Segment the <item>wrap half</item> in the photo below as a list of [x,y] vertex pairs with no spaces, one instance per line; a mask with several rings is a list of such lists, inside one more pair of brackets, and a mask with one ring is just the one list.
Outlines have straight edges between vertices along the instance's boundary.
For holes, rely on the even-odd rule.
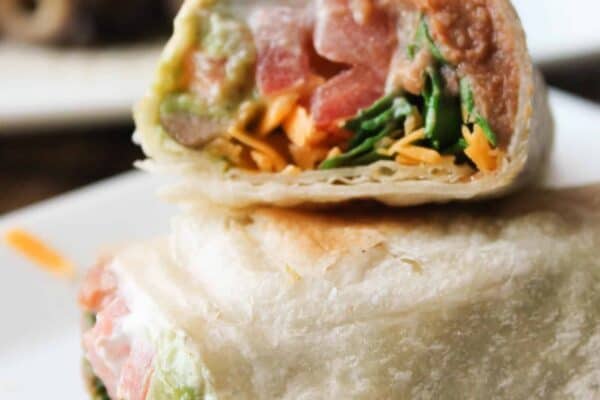
[[312,213],[279,209],[258,209],[251,212],[201,209],[175,220],[172,237],[167,241],[133,246],[92,270],[80,294],[83,309],[95,315],[91,327],[84,332],[84,349],[93,371],[112,399],[488,399],[529,399],[533,398],[590,399],[600,396],[600,258],[600,186],[564,192],[541,192],[496,202],[493,215],[470,207],[450,207],[446,210],[423,209],[417,217],[413,212],[375,209],[348,209],[334,213]]
[[551,143],[553,127],[542,80],[533,68],[518,17],[508,0],[327,0],[295,1],[187,0],[175,21],[175,31],[162,56],[154,84],[135,112],[136,137],[151,160],[145,167],[181,172],[187,179],[180,193],[189,198],[201,196],[235,207],[261,203],[290,206],[302,203],[333,203],[360,198],[370,198],[398,206],[500,195],[523,184],[537,172]]

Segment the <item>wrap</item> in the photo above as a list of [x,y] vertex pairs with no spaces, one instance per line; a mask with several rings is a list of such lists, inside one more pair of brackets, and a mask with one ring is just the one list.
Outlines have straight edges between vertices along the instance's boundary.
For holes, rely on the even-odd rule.
[[83,309],[96,315],[94,325],[84,333],[84,347],[95,374],[104,382],[112,399],[454,399],[529,398],[591,399],[600,396],[600,261],[597,248],[600,241],[600,186],[569,191],[532,193],[495,202],[493,216],[483,210],[488,207],[451,206],[444,210],[425,208],[419,213],[370,207],[316,213],[264,208],[250,212],[203,208],[175,219],[171,239],[131,247],[92,270],[81,293]]
[[553,128],[543,80],[533,68],[519,19],[508,0],[327,0],[295,1],[187,0],[175,21],[175,33],[164,50],[153,87],[135,109],[136,135],[150,161],[140,164],[148,169],[179,173],[185,180],[176,192],[183,199],[207,198],[233,207],[262,203],[288,207],[304,203],[334,203],[366,197],[397,206],[497,196],[522,185],[537,174],[551,144]]

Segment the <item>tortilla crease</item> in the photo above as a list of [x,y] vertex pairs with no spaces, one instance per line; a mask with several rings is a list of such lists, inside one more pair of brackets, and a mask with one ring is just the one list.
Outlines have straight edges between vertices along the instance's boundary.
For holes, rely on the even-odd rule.
[[[453,205],[443,210],[425,206],[420,212],[367,206],[323,212],[260,208],[251,211],[201,207],[174,220],[168,260],[161,249],[146,245],[136,246],[116,256],[112,268],[119,281],[134,289],[125,296],[153,299],[153,310],[184,332],[200,355],[213,398],[224,399],[464,399],[599,398],[600,389],[600,186],[554,192],[532,192],[489,204],[470,206]],[[131,313],[139,312],[133,300]]]
[[175,21],[175,32],[161,56],[155,83],[147,95],[135,109],[136,132],[135,137],[150,160],[139,164],[142,168],[176,175],[182,179],[170,190],[173,201],[194,201],[204,197],[232,207],[243,207],[255,204],[268,204],[282,206],[337,203],[349,200],[369,198],[394,206],[404,206],[499,196],[530,182],[542,168],[552,142],[553,126],[545,85],[539,73],[533,69],[520,21],[510,2],[506,0],[491,0],[496,18],[504,18],[510,34],[517,39],[514,44],[520,79],[518,109],[514,132],[503,163],[495,173],[484,175],[478,174],[466,181],[456,166],[404,166],[391,161],[381,161],[368,166],[327,170],[306,171],[294,174],[276,173],[258,173],[229,167],[205,153],[188,149],[178,144],[160,127],[158,113],[160,98],[172,88],[173,80],[168,77],[171,70],[180,62],[193,37],[190,19],[195,17],[200,9],[207,7],[210,1],[187,0]]

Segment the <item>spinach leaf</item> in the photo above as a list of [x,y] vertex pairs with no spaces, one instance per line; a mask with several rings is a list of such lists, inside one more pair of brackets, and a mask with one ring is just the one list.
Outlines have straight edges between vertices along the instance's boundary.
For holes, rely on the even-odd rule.
[[378,153],[376,149],[373,150],[352,160],[349,160],[347,166],[359,166],[368,165],[378,161],[385,160],[393,160],[393,158],[388,156],[383,155]]
[[347,166],[362,165],[356,162],[368,153],[375,149],[375,145],[382,139],[391,134],[395,129],[395,124],[391,121],[381,132],[374,136],[368,138],[359,145],[344,154],[325,160],[320,164],[319,169],[324,170]]
[[475,105],[474,98],[470,83],[467,78],[460,79],[460,94],[462,105],[467,112],[467,121],[464,122],[468,123],[474,113],[475,109]]
[[347,129],[353,130],[355,134],[349,144],[348,151],[340,156],[329,159],[322,162],[319,169],[330,169],[345,166],[349,166],[366,165],[379,160],[391,158],[378,154],[375,149],[375,146],[380,140],[389,135],[399,128],[403,122],[413,111],[413,106],[403,97],[397,91],[377,101],[373,106],[363,111],[360,111],[357,117],[346,124]]
[[393,102],[392,107],[381,114],[369,120],[365,121],[361,124],[361,131],[378,131],[386,126],[391,121],[400,122],[412,113],[413,108],[404,97],[397,97]]
[[395,99],[400,93],[397,91],[389,94],[380,99],[376,102],[370,107],[363,110],[360,110],[356,117],[349,120],[345,123],[344,128],[353,132],[357,132],[361,127],[362,123],[377,116],[382,113],[389,109],[392,105]]
[[476,124],[480,126],[482,129],[484,134],[490,143],[493,147],[497,147],[498,143],[497,138],[491,127],[486,119],[482,116],[478,114],[476,118]]
[[[349,150],[353,149],[363,143],[366,139],[375,135],[388,124],[392,122],[399,124],[408,116],[412,113],[413,107],[406,99],[398,94],[395,94],[396,98],[392,98],[392,101],[388,108],[383,110],[380,114],[374,115],[371,119],[363,120],[355,131],[355,135],[349,143]],[[389,95],[383,98],[388,99]]]
[[415,35],[414,41],[408,47],[408,55],[410,59],[414,59],[419,50],[424,48],[428,49],[436,61],[445,65],[446,61],[439,48],[434,42],[430,32],[429,27],[427,23],[425,15],[421,15],[420,21]]
[[393,119],[394,112],[393,108],[390,108],[377,116],[369,120],[362,122],[360,128],[361,131],[367,131],[374,132],[378,131],[382,128]]
[[480,126],[488,140],[493,147],[497,147],[497,138],[486,118],[481,115],[476,108],[474,98],[472,87],[467,77],[460,80],[460,94],[462,105],[465,109],[467,113],[467,120],[465,123],[471,122]]
[[425,85],[423,90],[425,122],[425,136],[436,150],[441,150],[457,142],[460,136],[462,121],[459,99],[455,97],[445,94],[442,87],[442,79],[437,67],[428,67],[426,74]]
[[443,154],[450,155],[458,155],[463,153],[466,149],[468,146],[468,144],[464,138],[460,138],[456,143],[449,147],[445,149],[444,148]]

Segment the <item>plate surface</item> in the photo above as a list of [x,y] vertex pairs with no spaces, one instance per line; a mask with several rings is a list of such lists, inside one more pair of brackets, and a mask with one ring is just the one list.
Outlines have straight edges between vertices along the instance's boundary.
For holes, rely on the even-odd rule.
[[[86,399],[80,373],[79,314],[76,305],[76,282],[62,281],[27,263],[0,243],[0,314],[3,318],[0,333],[0,399],[27,400],[41,398]],[[80,276],[103,250],[133,240],[148,239],[167,232],[169,216],[176,211],[173,207],[160,203],[154,193],[164,181],[140,172],[134,172],[92,187],[7,216],[0,220],[0,235],[10,227],[23,227],[40,236],[77,263]],[[600,181],[600,158],[596,153],[600,146],[600,109],[594,105],[559,92],[553,92],[551,101],[556,112],[557,138],[547,185],[561,187]]]
[[[0,43],[0,85],[2,92],[0,99],[0,134],[15,133],[27,130],[43,132],[51,128],[87,122],[111,122],[130,118],[131,105],[140,99],[150,82],[162,44],[93,50],[68,50],[44,49]],[[570,0],[568,4],[561,0],[514,0],[528,34],[529,47],[537,63],[552,63],[600,54],[600,30],[597,26],[597,17],[600,13],[600,2],[589,0]]]
[[2,92],[0,99],[0,134],[12,134],[32,130],[43,132],[62,127],[93,122],[104,122],[125,121],[131,118],[132,105],[139,100],[150,83],[162,44],[87,50],[81,50],[42,48],[0,42],[0,85]]

